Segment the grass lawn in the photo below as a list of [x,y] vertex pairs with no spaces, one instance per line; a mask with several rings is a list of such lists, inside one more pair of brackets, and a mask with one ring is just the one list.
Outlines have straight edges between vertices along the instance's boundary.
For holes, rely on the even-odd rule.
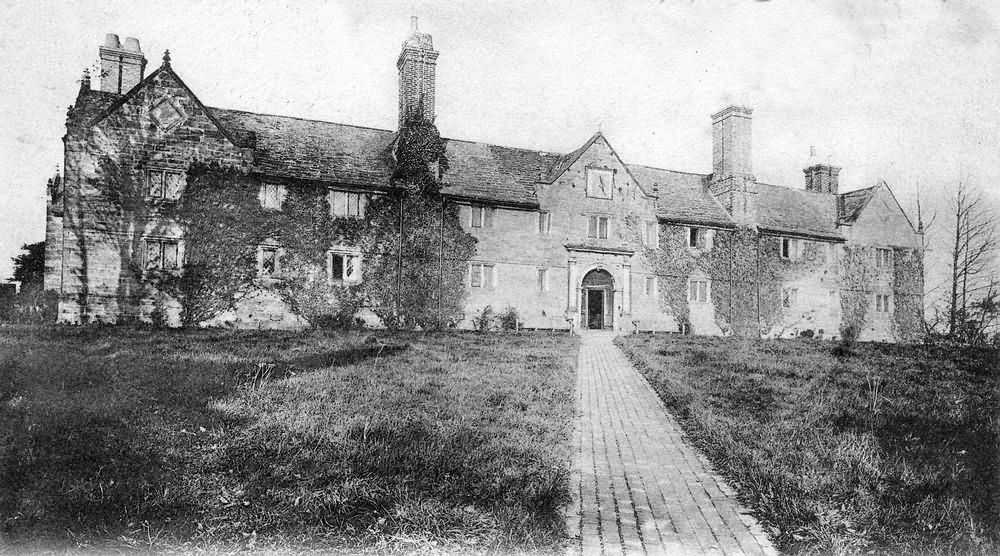
[[135,328],[0,328],[0,550],[63,547],[100,552],[130,551],[225,553],[247,549],[372,551],[382,553],[443,550],[479,553],[556,550],[564,534],[560,508],[568,499],[577,340],[567,335],[538,333],[485,335],[464,333],[170,331]]
[[617,341],[653,385],[694,442],[737,487],[743,500],[771,527],[783,552],[806,554],[1000,554],[1000,453],[997,446],[1000,435],[1000,358],[997,351],[935,347],[857,344],[850,356],[834,357],[831,343],[815,340],[771,341],[665,336],[630,336]]

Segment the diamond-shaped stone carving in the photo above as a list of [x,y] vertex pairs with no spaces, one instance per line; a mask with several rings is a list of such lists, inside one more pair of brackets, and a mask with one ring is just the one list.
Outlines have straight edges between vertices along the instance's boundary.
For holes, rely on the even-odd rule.
[[165,98],[154,104],[150,111],[150,116],[153,122],[162,130],[166,130],[174,127],[183,121],[185,115],[181,109],[168,99]]

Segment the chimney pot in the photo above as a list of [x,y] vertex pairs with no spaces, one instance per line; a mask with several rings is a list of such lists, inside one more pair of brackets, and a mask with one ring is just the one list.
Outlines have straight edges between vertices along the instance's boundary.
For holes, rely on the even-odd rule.
[[99,55],[101,67],[100,90],[119,94],[127,92],[144,79],[144,72],[146,61],[140,50],[138,38],[130,37],[126,38],[124,50],[117,34],[109,33],[105,38],[103,45],[99,47]]
[[418,32],[418,17],[414,15],[415,16],[411,16],[411,32],[414,33]]

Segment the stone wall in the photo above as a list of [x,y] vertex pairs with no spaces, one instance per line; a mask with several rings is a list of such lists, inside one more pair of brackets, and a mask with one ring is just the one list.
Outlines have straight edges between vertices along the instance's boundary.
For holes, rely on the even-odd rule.
[[[60,284],[59,320],[63,322],[118,321],[122,316],[148,318],[151,306],[172,313],[175,321],[178,307],[147,287],[138,279],[144,235],[180,239],[181,231],[175,224],[160,218],[155,201],[145,198],[145,169],[150,168],[172,169],[184,172],[193,160],[214,160],[237,165],[243,163],[241,152],[219,129],[170,70],[164,70],[112,114],[95,125],[91,125],[94,114],[85,103],[87,91],[80,92],[83,99],[69,115],[65,145],[64,193],[60,207],[51,207],[47,247],[61,253],[62,264],[47,264],[46,284]],[[151,108],[164,101],[170,102],[181,115],[181,121],[165,129],[150,117]]]

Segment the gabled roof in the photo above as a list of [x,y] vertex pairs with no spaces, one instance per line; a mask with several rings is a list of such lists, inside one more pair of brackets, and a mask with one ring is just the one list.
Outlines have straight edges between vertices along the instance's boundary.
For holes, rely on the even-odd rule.
[[849,192],[839,195],[838,222],[843,225],[851,225],[855,223],[875,196],[879,189],[885,189],[889,194],[897,208],[902,215],[913,232],[917,233],[917,229],[899,202],[891,188],[884,180],[880,180],[876,185],[870,187]]
[[550,169],[547,176],[543,179],[548,183],[553,183],[565,172],[598,140],[603,140],[608,147],[612,154],[625,169],[632,179],[637,183],[644,194],[651,197],[655,196],[650,187],[638,180],[632,173],[629,167],[621,158],[604,135],[599,130],[587,140],[582,146],[567,154],[560,157],[557,161]]
[[657,214],[660,219],[678,223],[712,225],[731,227],[735,225],[728,212],[707,189],[707,176],[700,174],[683,172],[640,165],[628,165],[629,170],[636,179],[651,189],[655,188],[658,196]]
[[602,133],[598,131],[591,136],[583,145],[571,152],[559,157],[543,178],[545,182],[550,183],[554,182],[560,176],[588,150],[599,138],[603,137]]
[[[145,84],[167,71],[235,146],[254,146],[255,170],[272,177],[315,181],[382,189],[390,187],[392,168],[391,149],[398,133],[389,130],[204,106],[166,63],[124,95],[82,89],[75,110],[94,125],[138,94]],[[573,152],[562,154],[452,139],[445,139],[449,170],[444,174],[442,192],[457,199],[537,209],[536,184],[554,182],[599,139],[607,140],[599,131]],[[757,224],[766,231],[842,240],[837,228],[838,223],[853,223],[879,186],[837,196],[757,183],[756,206]],[[621,162],[624,168],[647,195],[657,197],[657,216],[668,222],[725,227],[735,227],[734,220],[708,189],[709,176]],[[618,156],[608,142],[613,155]]]
[[767,184],[757,183],[757,194],[754,199],[756,203],[757,224],[762,229],[773,232],[803,235],[822,239],[843,240],[843,236],[837,231],[836,206],[836,198],[833,194],[816,192]]
[[120,96],[101,111],[88,125],[92,126],[96,125],[109,116],[122,106],[135,97],[146,85],[159,77],[161,73],[169,74],[182,88],[193,101],[216,126],[223,135],[235,146],[240,147],[244,146],[230,131],[217,120],[215,116],[198,98],[194,93],[172,69],[166,56],[163,64],[147,76],[126,93]]
[[839,224],[853,224],[858,218],[863,210],[874,195],[877,186],[870,187],[848,192],[839,195],[838,220]]

